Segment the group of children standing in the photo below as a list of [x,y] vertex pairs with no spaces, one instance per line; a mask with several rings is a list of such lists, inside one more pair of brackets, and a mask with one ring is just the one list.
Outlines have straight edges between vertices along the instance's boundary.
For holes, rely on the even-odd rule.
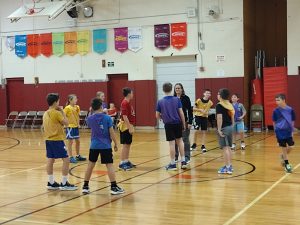
[[[47,187],[50,190],[78,190],[77,186],[69,183],[68,179],[69,163],[75,163],[78,161],[84,161],[87,159],[80,155],[79,126],[79,118],[80,108],[77,104],[77,99],[76,95],[69,95],[67,104],[65,108],[60,107],[60,103],[59,95],[55,93],[50,93],[47,97],[47,101],[49,108],[45,113],[43,119],[43,125],[45,133],[46,145],[47,167],[48,180]],[[104,102],[105,97],[103,92],[97,92],[96,97],[92,99],[89,115],[86,122],[91,131],[91,140],[88,166],[86,171],[82,193],[86,194],[90,193],[89,186],[89,182],[91,175],[99,156],[101,157],[101,163],[106,165],[108,174],[111,184],[111,194],[115,195],[124,193],[123,189],[117,185],[115,175],[113,164],[113,151],[118,152],[118,145],[113,127],[113,119],[117,113],[115,107],[111,104],[109,110]],[[123,146],[119,168],[125,170],[130,170],[137,166],[129,161],[129,153],[132,141],[132,137],[134,130],[135,113],[130,102],[133,97],[133,91],[129,88],[124,88],[123,91],[124,98],[121,104],[121,121],[125,123],[126,129],[120,132],[121,143]],[[62,174],[62,181],[59,185],[54,179],[53,170],[53,166],[56,159],[63,159]],[[73,141],[75,141],[76,153],[75,158],[72,153],[72,149]],[[68,141],[67,144],[67,151],[64,142],[65,136]],[[66,127],[66,136],[64,133],[64,127]],[[112,141],[114,144],[112,149]]]
[[[202,153],[208,152],[205,146],[206,140],[206,133],[208,129],[208,115],[213,103],[210,99],[211,93],[210,89],[205,89],[202,98],[196,100],[194,109],[192,105],[190,99],[185,93],[182,83],[177,83],[174,88],[170,82],[163,83],[163,91],[166,96],[158,101],[156,111],[156,118],[163,120],[165,127],[166,139],[169,143],[170,163],[166,166],[166,170],[176,170],[180,154],[180,169],[187,169],[190,162],[190,151],[197,149],[197,138],[201,133],[201,149]],[[77,190],[78,186],[68,183],[69,164],[87,160],[80,154],[79,127],[79,118],[80,108],[77,104],[77,95],[69,95],[66,107],[62,109],[59,104],[59,94],[51,93],[46,97],[49,108],[44,114],[43,121],[46,142],[47,170],[48,178],[47,189],[52,190]],[[109,110],[104,102],[105,97],[103,92],[98,92],[96,97],[92,99],[90,113],[87,119],[87,124],[91,131],[91,140],[88,166],[86,171],[82,193],[86,194],[90,193],[89,182],[92,172],[100,155],[101,164],[105,164],[111,184],[111,194],[115,195],[124,193],[123,189],[117,185],[113,163],[113,151],[118,152],[118,145],[113,127],[113,120],[108,113],[116,117],[116,110],[113,104]],[[219,174],[233,174],[232,153],[236,148],[236,136],[240,134],[241,144],[241,150],[245,150],[244,133],[244,124],[243,120],[246,114],[245,107],[240,103],[238,94],[232,94],[230,103],[230,91],[224,88],[219,90],[217,97],[219,101],[216,105],[217,134],[220,147],[223,151],[224,166],[217,170]],[[293,136],[295,113],[293,109],[285,104],[286,95],[280,94],[276,96],[277,107],[273,113],[274,127],[278,143],[282,150],[281,158],[283,166],[287,172],[292,172],[292,167],[288,160],[288,156],[294,143]],[[134,131],[135,113],[131,103],[133,96],[133,90],[129,88],[123,88],[123,94],[124,98],[121,104],[121,114],[118,126],[120,133],[120,142],[123,146],[121,154],[120,170],[129,171],[137,166],[128,159]],[[56,159],[62,159],[62,180],[60,184],[55,181],[53,173],[53,166]],[[195,130],[194,143],[190,146],[190,130],[194,120]],[[72,145],[75,140],[76,156],[72,155]],[[67,150],[63,140],[67,137]],[[66,135],[63,133],[66,126]]]

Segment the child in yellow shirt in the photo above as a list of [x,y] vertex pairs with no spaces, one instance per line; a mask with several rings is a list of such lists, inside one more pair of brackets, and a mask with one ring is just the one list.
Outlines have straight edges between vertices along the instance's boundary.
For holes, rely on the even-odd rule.
[[[68,96],[68,101],[66,105],[67,105],[64,109],[64,111],[69,122],[69,124],[66,129],[66,137],[68,141],[67,146],[68,151],[70,158],[70,162],[73,163],[77,163],[77,161],[85,161],[86,159],[85,157],[81,156],[79,152],[80,150],[80,146],[79,125],[79,120],[80,108],[77,104],[77,96],[73,94],[72,94]],[[75,158],[72,154],[72,148],[73,142],[75,140],[76,156]]]

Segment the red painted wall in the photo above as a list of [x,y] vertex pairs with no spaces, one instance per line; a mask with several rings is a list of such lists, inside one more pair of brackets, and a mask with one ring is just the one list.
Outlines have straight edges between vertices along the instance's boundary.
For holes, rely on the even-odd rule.
[[214,104],[218,102],[217,97],[218,90],[222,88],[228,88],[232,94],[236,93],[240,95],[240,102],[244,103],[243,102],[244,96],[244,81],[243,77],[235,77],[233,78],[212,78],[196,79],[196,98],[198,98],[202,97],[204,88],[205,89],[210,89],[212,92],[212,100]]
[[[53,92],[60,94],[60,105],[65,105],[68,94],[76,94],[79,100],[78,103],[82,110],[88,110],[90,105],[90,100],[95,96],[97,91],[102,91],[107,95],[109,86],[109,82],[98,82],[94,83],[60,83],[40,84],[36,87],[32,84],[18,84],[18,88],[9,88],[11,98],[6,97],[7,88],[0,91],[0,120],[1,124],[4,124],[5,119],[10,111],[26,111],[35,110],[33,111],[46,110],[48,107],[46,101],[47,94]],[[134,89],[134,98],[133,103],[136,113],[136,126],[156,126],[155,112],[156,98],[156,81],[150,80],[143,80],[141,81],[128,81],[128,86]],[[10,102],[10,108],[6,108],[7,104],[6,100]],[[121,91],[120,89],[115,91]]]

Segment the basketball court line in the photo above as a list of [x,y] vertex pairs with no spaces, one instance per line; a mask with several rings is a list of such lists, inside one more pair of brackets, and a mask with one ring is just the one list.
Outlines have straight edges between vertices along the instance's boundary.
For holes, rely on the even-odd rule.
[[[241,210],[228,220],[222,225],[229,225],[232,223],[242,215],[249,209],[253,206],[264,197],[269,193],[285,179],[293,173],[287,173],[274,183],[271,186],[258,196],[251,202],[247,205]],[[294,170],[296,170],[300,165],[300,163],[294,167]]]
[[[64,201],[60,202],[59,202],[55,204],[39,209],[32,212],[28,213],[22,215],[11,219],[7,221],[1,222],[0,224],[6,224],[6,223],[14,221],[27,216],[44,210],[61,204],[74,200],[83,196],[85,195],[80,195]],[[163,168],[164,167],[159,167],[141,174],[134,176],[119,182],[120,183],[124,182],[125,181],[133,179],[137,177],[142,176],[148,173],[150,173],[156,170]],[[250,144],[251,145],[255,144],[268,138],[274,135],[270,135]],[[102,190],[109,187],[110,186],[106,186],[101,188],[100,188],[93,191],[91,193]],[[42,194],[40,194],[26,199],[25,200],[33,198],[39,196],[44,195]],[[134,146],[141,144],[148,143],[146,142],[142,142],[135,145]],[[166,156],[164,156],[154,159],[155,160],[159,159]],[[194,167],[195,168],[201,166],[203,163],[201,164]],[[209,151],[211,151],[216,149],[219,147],[217,147]],[[214,142],[217,140],[213,140],[209,142]],[[221,156],[219,157],[213,159],[213,160],[218,158],[223,157]],[[204,164],[210,161],[212,160],[210,160],[205,162],[204,163]],[[189,171],[191,169],[184,171],[183,172]],[[155,185],[155,183],[153,184],[151,184],[151,186]],[[44,193],[44,194],[48,194],[49,192]],[[200,153],[196,154],[198,155],[202,154]],[[173,177],[174,176],[167,178],[168,179]],[[114,201],[110,201],[109,203],[113,202]],[[19,201],[17,202],[23,202],[21,201],[23,200]],[[179,173],[175,174],[178,175]],[[158,182],[159,183],[163,181]]]
[[[47,222],[40,221],[24,220],[14,220],[17,222],[28,223],[33,224],[37,224],[52,225],[59,225],[59,223]],[[8,220],[8,218],[0,217],[0,220]]]

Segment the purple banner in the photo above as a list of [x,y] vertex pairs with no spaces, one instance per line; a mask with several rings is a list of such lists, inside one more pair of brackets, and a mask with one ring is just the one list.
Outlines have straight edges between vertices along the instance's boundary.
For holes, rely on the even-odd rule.
[[115,44],[115,49],[120,52],[122,53],[128,50],[128,29],[127,27],[125,28],[115,28],[114,30],[115,36],[114,34]]
[[163,24],[159,25],[155,25],[154,28],[154,32],[155,38],[154,36],[155,42],[155,47],[156,47],[162,50],[168,48],[170,45],[170,28],[169,24]]

